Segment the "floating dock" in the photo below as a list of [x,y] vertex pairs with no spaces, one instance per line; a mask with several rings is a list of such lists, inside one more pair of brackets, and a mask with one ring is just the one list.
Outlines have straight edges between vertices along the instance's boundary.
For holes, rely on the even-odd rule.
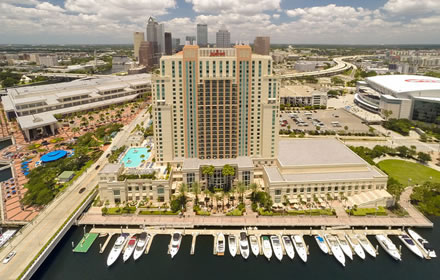
[[97,233],[87,233],[77,245],[73,250],[73,252],[82,253],[86,253],[97,238],[99,234]]

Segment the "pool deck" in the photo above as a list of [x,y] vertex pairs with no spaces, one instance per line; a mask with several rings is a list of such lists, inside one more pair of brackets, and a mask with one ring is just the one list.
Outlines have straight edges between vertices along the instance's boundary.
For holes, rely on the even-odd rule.
[[[140,166],[142,162],[142,160],[148,161],[149,158],[151,158],[151,152],[148,152],[148,148],[144,147],[129,147],[122,157],[120,161],[120,163],[124,163],[124,166],[128,168],[136,168]],[[138,159],[139,160],[138,164],[134,166],[131,166],[132,163],[133,165],[133,161],[129,163],[125,163],[132,157],[137,157],[136,160],[137,158],[136,163]],[[137,153],[133,153],[135,152],[130,153],[131,150],[135,150],[138,149],[142,150]],[[140,158],[140,154],[141,156],[143,154],[149,155],[143,158]],[[125,160],[127,156],[128,156],[127,160]],[[142,151],[145,150],[144,152]]]

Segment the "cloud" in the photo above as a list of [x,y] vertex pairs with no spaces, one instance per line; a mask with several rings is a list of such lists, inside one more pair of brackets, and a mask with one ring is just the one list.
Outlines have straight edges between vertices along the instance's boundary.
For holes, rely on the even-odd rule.
[[390,14],[405,15],[411,16],[412,15],[416,15],[436,13],[440,13],[440,0],[390,0],[384,5],[383,9]]
[[279,19],[280,18],[280,14],[274,14],[271,16],[275,19]]
[[53,12],[62,12],[66,11],[64,9],[60,7],[47,2],[42,2],[44,3],[38,3],[36,6],[37,9]]
[[184,0],[187,2],[193,4],[193,10],[199,13],[206,13],[217,14],[221,13],[230,12],[242,14],[253,14],[271,10],[279,10],[281,0],[221,0]]

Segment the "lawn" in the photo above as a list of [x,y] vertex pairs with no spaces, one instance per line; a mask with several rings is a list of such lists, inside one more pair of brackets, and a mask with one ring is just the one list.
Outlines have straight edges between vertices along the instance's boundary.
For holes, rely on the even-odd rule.
[[400,160],[385,160],[378,163],[379,168],[386,172],[389,176],[394,178],[398,181],[405,186],[408,185],[408,179],[411,178],[411,184],[422,184],[427,181],[431,181],[430,177],[432,177],[432,181],[435,182],[440,183],[440,172],[433,169],[425,166],[421,164]]

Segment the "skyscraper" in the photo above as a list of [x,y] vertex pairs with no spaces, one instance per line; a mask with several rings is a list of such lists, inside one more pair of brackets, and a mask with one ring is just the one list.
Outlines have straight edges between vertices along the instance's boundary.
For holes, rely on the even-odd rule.
[[262,55],[269,55],[270,47],[270,37],[266,36],[259,36],[255,38],[254,43],[254,53]]
[[208,29],[207,24],[197,24],[197,43],[199,47],[207,47],[208,43]]
[[[162,53],[165,51],[164,40],[164,26],[163,24],[159,24],[153,17],[148,18],[147,27],[147,41],[152,43],[153,44],[154,56],[155,63],[158,63]],[[163,47],[163,51],[162,50]]]
[[180,51],[181,47],[180,49],[180,38],[172,38],[172,46],[173,50],[177,51],[175,52]]
[[157,41],[160,54],[165,53],[165,46],[164,25],[165,24],[161,23],[159,25],[158,23],[157,34]]
[[133,37],[134,35],[134,55],[136,59],[139,59],[139,49],[141,42],[145,40],[144,36],[144,32],[134,32]]
[[184,43],[189,42],[190,45],[193,45],[196,40],[196,36],[186,36],[185,39],[186,42]]
[[157,43],[153,42],[144,41],[140,43],[139,54],[139,64],[147,67],[147,69],[151,69],[155,63],[154,58],[154,45]]
[[278,132],[279,85],[276,78],[272,73],[272,60],[270,56],[252,55],[251,47],[242,45],[231,48],[200,48],[194,45],[186,45],[181,53],[162,57],[160,63],[160,74],[152,78],[154,127],[156,158],[159,162],[170,162],[183,159],[232,159],[240,157],[271,158],[276,157]]
[[167,55],[171,55],[172,53],[172,34],[169,32],[165,32],[164,36],[165,38],[165,54]]
[[147,31],[147,41],[150,42],[157,42],[157,36],[158,22],[152,17],[150,17],[147,22],[146,33]]
[[220,30],[216,33],[216,47],[219,48],[228,48],[231,46],[230,41],[230,35],[229,31],[224,27],[226,26],[222,26]]

